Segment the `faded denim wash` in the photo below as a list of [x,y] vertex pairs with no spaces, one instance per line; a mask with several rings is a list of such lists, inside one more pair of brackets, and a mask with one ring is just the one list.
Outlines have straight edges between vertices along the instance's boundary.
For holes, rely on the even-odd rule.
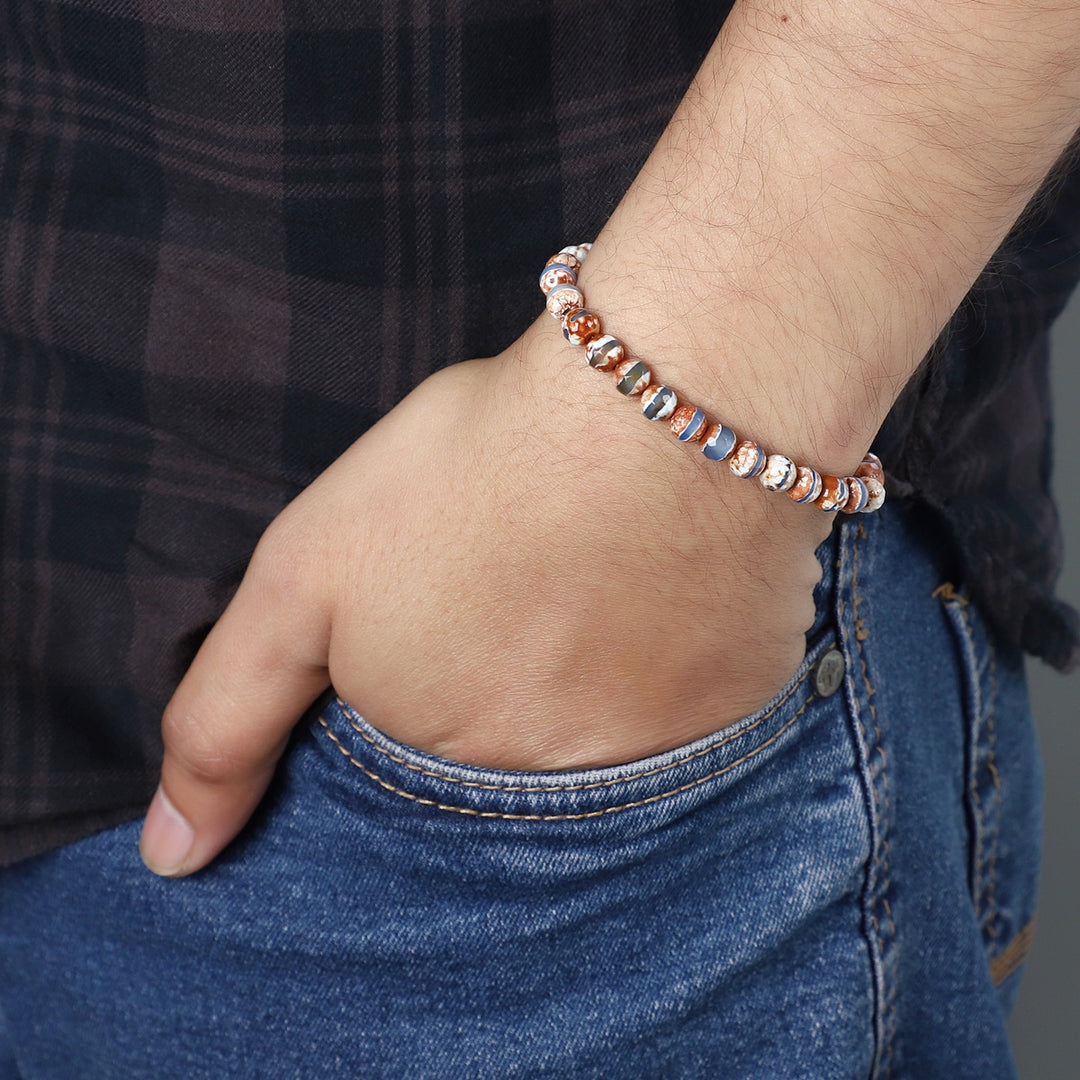
[[345,704],[329,700],[295,739],[266,803],[238,843],[210,869],[184,881],[155,879],[138,861],[136,821],[0,871],[0,1000],[9,1040],[0,1051],[0,1077],[52,1080],[333,1077],[438,1078],[572,1077],[623,1080],[894,1078],[991,1080],[1015,1076],[1003,1023],[1015,993],[1034,913],[1041,803],[1040,767],[1020,654],[993,642],[933,519],[893,502],[877,514],[841,519],[819,552],[824,572],[806,660],[787,687],[759,712],[689,747],[617,767],[563,774],[504,773],[440,760],[388,740]]

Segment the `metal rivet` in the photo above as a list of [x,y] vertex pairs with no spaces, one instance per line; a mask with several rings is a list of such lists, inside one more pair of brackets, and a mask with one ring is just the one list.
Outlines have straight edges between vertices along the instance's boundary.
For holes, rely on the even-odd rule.
[[840,650],[833,648],[826,652],[817,663],[814,678],[816,691],[819,696],[826,697],[836,692],[842,684],[845,672],[845,664],[843,656]]

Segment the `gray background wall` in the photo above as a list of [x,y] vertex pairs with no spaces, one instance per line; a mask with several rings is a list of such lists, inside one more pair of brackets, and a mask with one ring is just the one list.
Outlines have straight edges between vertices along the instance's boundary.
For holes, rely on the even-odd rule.
[[[1018,1004],[1010,1021],[1010,1031],[1021,1080],[1072,1080],[1080,1074],[1080,846],[1076,767],[1080,760],[1080,671],[1064,676],[1030,657],[1027,669],[1034,715],[1039,729],[1046,772],[1046,817],[1040,906],[1036,933]],[[1080,398],[1080,293],[1076,295],[1054,328],[1053,382],[1055,394],[1055,491],[1061,513],[1066,549],[1065,565],[1059,584],[1059,595],[1080,609]]]

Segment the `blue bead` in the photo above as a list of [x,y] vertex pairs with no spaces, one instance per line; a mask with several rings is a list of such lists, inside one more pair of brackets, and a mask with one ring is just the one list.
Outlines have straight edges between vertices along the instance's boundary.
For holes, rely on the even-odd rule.
[[629,396],[641,392],[648,383],[651,377],[649,370],[641,361],[635,361],[627,367],[623,374],[616,380],[616,387],[620,393]]
[[846,477],[849,494],[848,500],[844,507],[844,511],[849,514],[861,512],[869,501],[869,491],[863,479],[858,477]]
[[677,408],[677,400],[675,392],[666,386],[659,386],[654,389],[646,390],[643,400],[643,415],[650,420],[666,419]]
[[721,424],[717,426],[717,431],[714,436],[706,439],[701,449],[707,459],[719,461],[726,459],[733,451],[736,441],[735,432]]
[[706,416],[703,410],[697,408],[693,415],[683,430],[678,436],[679,441],[692,441],[696,438],[706,421]]

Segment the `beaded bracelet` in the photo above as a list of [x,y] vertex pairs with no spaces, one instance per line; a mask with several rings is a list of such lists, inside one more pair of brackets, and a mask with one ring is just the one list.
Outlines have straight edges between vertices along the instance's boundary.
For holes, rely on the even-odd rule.
[[643,362],[629,357],[622,341],[603,331],[600,317],[586,308],[584,295],[576,279],[592,243],[567,246],[547,260],[539,280],[548,311],[561,322],[564,336],[573,345],[584,347],[588,363],[596,370],[613,373],[616,387],[625,397],[641,396],[643,416],[651,420],[669,420],[671,432],[683,443],[701,442],[704,457],[717,462],[728,460],[731,471],[741,478],[757,478],[768,491],[786,492],[796,503],[810,503],[827,512],[857,513],[877,511],[885,501],[884,472],[880,458],[868,451],[853,476],[839,477],[820,474],[811,467],[799,465],[783,454],[768,454],[758,443],[738,437],[733,430],[707,416],[702,409],[692,404],[680,404],[673,388],[652,381],[652,372]]

